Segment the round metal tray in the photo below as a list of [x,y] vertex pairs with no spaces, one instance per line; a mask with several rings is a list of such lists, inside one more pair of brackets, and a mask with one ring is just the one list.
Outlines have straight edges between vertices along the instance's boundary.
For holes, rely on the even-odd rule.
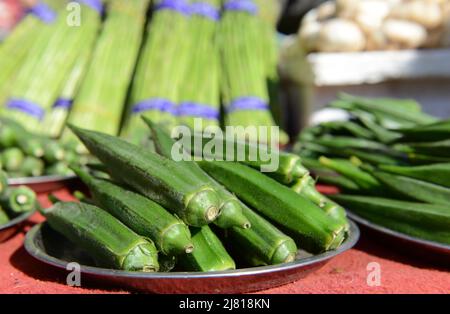
[[2,225],[0,225],[0,243],[4,241],[13,235],[18,231],[22,224],[24,222],[30,217],[34,214],[35,211],[31,211],[23,214],[11,220],[6,224]]
[[406,243],[422,250],[424,249],[428,252],[432,252],[436,254],[445,256],[450,258],[450,245],[440,243],[426,240],[411,236],[389,229],[373,223],[347,210],[348,217],[362,226],[374,231],[379,234],[382,234],[390,238],[394,239],[403,243]]
[[54,191],[63,188],[76,179],[76,175],[66,176],[60,176],[56,175],[54,176],[41,176],[37,177],[17,178],[12,178],[8,179],[8,185],[13,186],[17,186],[24,185],[29,187],[37,193],[46,193]]
[[275,287],[299,280],[318,269],[331,259],[353,247],[359,239],[359,230],[355,223],[351,222],[350,235],[342,245],[336,250],[313,256],[300,251],[295,262],[279,265],[240,269],[231,271],[202,273],[196,272],[150,273],[129,272],[95,267],[91,259],[84,253],[63,237],[54,231],[44,223],[33,227],[28,233],[25,240],[25,248],[29,254],[46,264],[65,270],[68,263],[77,261],[81,266],[81,278],[88,278],[95,281],[111,284],[121,287],[145,292],[160,293],[242,293],[262,290]]

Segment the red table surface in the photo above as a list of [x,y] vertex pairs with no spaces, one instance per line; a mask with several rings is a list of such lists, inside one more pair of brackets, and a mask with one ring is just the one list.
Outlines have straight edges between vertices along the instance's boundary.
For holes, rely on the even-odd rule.
[[[318,271],[299,281],[283,286],[260,292],[264,294],[303,293],[307,294],[340,293],[450,293],[450,273],[448,268],[398,253],[394,247],[390,247],[390,243],[386,241],[377,241],[376,237],[363,234],[356,247],[335,258]],[[67,274],[37,261],[27,253],[23,247],[25,232],[34,224],[43,220],[40,214],[36,214],[22,231],[0,245],[0,293],[63,293],[67,294],[118,293],[130,293],[130,291],[112,290],[106,286],[69,287],[65,284]],[[381,286],[371,286],[367,284],[367,279],[371,269],[368,265],[374,262],[378,263],[380,267]],[[70,200],[70,194],[63,190],[55,194],[66,200]],[[49,205],[45,195],[38,197],[44,207]]]

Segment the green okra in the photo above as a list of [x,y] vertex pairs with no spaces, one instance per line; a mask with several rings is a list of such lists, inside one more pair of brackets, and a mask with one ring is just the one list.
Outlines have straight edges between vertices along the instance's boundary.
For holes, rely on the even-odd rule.
[[321,183],[335,186],[344,191],[348,192],[357,193],[361,192],[361,188],[353,181],[343,176],[339,175],[335,176],[319,176],[318,178],[318,182]]
[[0,147],[4,148],[8,148],[13,147],[16,143],[16,139],[17,141],[15,130],[9,125],[1,121],[0,124]]
[[377,139],[383,143],[389,143],[401,138],[402,135],[400,133],[387,129],[380,125],[376,122],[376,118],[364,111],[355,110],[355,111],[350,112],[360,120],[362,124],[374,134]]
[[332,199],[361,217],[380,225],[403,233],[429,240],[450,244],[450,213],[446,206],[401,201],[375,197],[340,195],[331,195]]
[[250,206],[267,217],[278,225],[289,235],[294,239],[299,247],[306,250],[314,253],[336,248],[340,243],[334,241],[341,236],[341,233],[345,233],[344,227],[332,218],[327,216],[320,208],[304,197],[296,193],[296,192],[254,169],[238,163],[222,161],[209,162],[203,161],[199,163],[202,168],[236,195]]
[[450,120],[445,120],[426,125],[416,126],[412,128],[398,130],[404,136],[398,141],[405,142],[426,142],[430,141],[433,142],[445,140],[450,138]]
[[[223,138],[219,136],[213,139],[200,135],[194,135],[191,139],[191,152],[195,156],[205,157],[209,159],[233,161],[237,161],[254,168],[261,169],[267,168],[266,174],[269,176],[282,183],[287,184],[310,173],[303,165],[299,156],[294,154],[279,151],[278,149],[271,148],[265,144],[257,144],[253,142]],[[279,161],[276,169],[268,169],[274,159]],[[212,142],[215,146],[215,150],[210,152],[206,149]]]
[[4,195],[8,188],[8,177],[7,173],[0,169],[0,196]]
[[180,256],[178,260],[181,267],[186,271],[199,271],[204,272],[221,271],[232,270],[236,268],[235,262],[228,253],[219,239],[210,228],[209,226],[204,226],[200,228],[191,228],[192,239],[195,249],[192,253]]
[[43,175],[45,166],[44,162],[40,159],[30,156],[28,156],[24,158],[24,159],[21,166],[21,171],[25,176],[30,177],[28,176],[34,177]]
[[71,169],[69,167],[67,163],[63,162],[57,162],[45,169],[45,174],[49,175],[66,176],[73,175],[73,173]]
[[294,261],[297,253],[297,247],[293,239],[286,235],[268,221],[246,206],[245,204],[241,203],[244,213],[252,225],[251,229],[232,228],[226,233],[225,242],[228,242],[232,252],[238,256],[251,266],[259,266],[272,265],[284,263],[288,263]]
[[76,167],[72,168],[77,175],[88,187],[95,202],[139,235],[147,237],[153,240],[162,254],[171,256],[176,255],[190,253],[194,250],[189,229],[183,222],[172,215],[165,209],[158,204],[138,194],[128,190],[118,185],[106,180],[94,178],[84,171]]
[[372,171],[372,175],[387,188],[400,195],[403,195],[411,199],[428,203],[446,205],[450,204],[450,188],[408,177],[392,174],[374,170]]
[[158,271],[159,268],[156,248],[152,241],[143,237],[138,235],[123,224],[107,212],[97,207],[83,203],[65,202],[59,202],[49,208],[42,211],[50,226],[55,230],[69,239],[70,241],[84,249],[96,262],[98,266],[111,268],[128,271],[149,272]]
[[428,165],[418,166],[413,167],[388,165],[380,165],[379,168],[383,171],[403,176],[409,177],[439,185],[450,188],[450,163],[440,163]]
[[318,192],[315,186],[315,181],[311,177],[307,176],[297,181],[291,188],[297,193],[303,196],[318,206],[325,211],[327,215],[335,219],[344,226],[347,231],[349,228],[349,224],[346,215],[345,209],[340,206],[325,196]]
[[41,140],[35,137],[32,137],[28,136],[26,137],[20,137],[18,140],[18,147],[22,150],[25,155],[34,156],[32,157],[40,158],[44,156],[45,150],[43,144]]
[[51,164],[59,162],[64,160],[65,158],[65,151],[63,147],[56,141],[51,140],[47,140],[45,141],[44,142],[44,153],[43,158],[46,162]]
[[370,174],[362,170],[347,160],[343,160],[331,159],[322,156],[319,160],[322,164],[334,170],[343,176],[353,181],[361,188],[365,190],[375,190],[380,188],[380,184],[377,179]]
[[394,148],[403,152],[427,155],[433,156],[437,157],[450,158],[450,139],[446,139],[446,140],[435,142],[410,143],[408,143],[395,145]]
[[94,155],[105,164],[114,178],[118,179],[177,215],[188,225],[197,226],[205,225],[215,220],[219,212],[219,198],[210,184],[192,176],[187,178],[181,164],[146,150],[142,150],[137,146],[115,137],[97,132],[85,130],[71,126],[72,131],[78,136],[90,151]]
[[380,150],[382,151],[388,148],[385,145],[374,141],[361,138],[348,137],[344,136],[337,136],[325,135],[315,140],[316,144],[320,145],[334,149],[347,149],[351,148],[356,149],[363,149]]
[[20,187],[12,188],[8,189],[0,198],[0,204],[3,208],[9,212],[14,215],[20,214],[31,211],[35,209],[37,204],[36,199],[36,195],[34,191],[29,188],[25,186],[18,186]]
[[10,220],[7,214],[2,208],[0,205],[0,226],[1,226],[9,222]]
[[330,122],[326,122],[321,124],[321,125],[327,132],[331,132],[335,135],[353,136],[355,137],[368,139],[370,140],[374,138],[374,133],[369,130],[358,124],[352,121],[334,121]]
[[355,107],[375,114],[382,114],[401,121],[405,121],[416,124],[426,124],[436,122],[437,119],[422,112],[419,105],[415,102],[411,100],[387,99],[373,99],[358,97],[343,93],[340,93],[338,97],[341,100],[349,102]]
[[21,150],[17,148],[13,147],[5,150],[1,153],[1,156],[3,167],[6,171],[11,172],[15,172],[20,170],[22,164],[25,157]]
[[[249,228],[251,225],[248,220],[243,214],[237,198],[204,172],[195,162],[190,160],[190,155],[181,147],[176,148],[182,153],[186,153],[187,160],[178,161],[187,171],[186,176],[197,176],[202,180],[209,181],[216,192],[220,200],[219,209],[219,214],[214,223],[221,228],[226,229],[235,226],[242,228]],[[144,122],[147,124],[151,131],[153,141],[157,153],[167,158],[172,159],[172,149],[177,145],[175,141],[159,126],[146,117],[143,117]]]

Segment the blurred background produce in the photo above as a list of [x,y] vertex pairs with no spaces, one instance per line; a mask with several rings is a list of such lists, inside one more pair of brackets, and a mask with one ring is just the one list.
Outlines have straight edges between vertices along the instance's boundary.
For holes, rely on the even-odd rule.
[[301,158],[307,168],[311,170],[319,182],[337,186],[342,194],[329,196],[335,201],[352,212],[376,224],[422,239],[450,244],[450,178],[449,174],[450,160],[448,145],[450,138],[450,121],[436,118],[425,114],[418,103],[409,99],[380,99],[356,97],[348,94],[340,94],[338,99],[328,105],[335,110],[340,111],[343,119],[320,123],[305,129],[301,134],[294,150]]

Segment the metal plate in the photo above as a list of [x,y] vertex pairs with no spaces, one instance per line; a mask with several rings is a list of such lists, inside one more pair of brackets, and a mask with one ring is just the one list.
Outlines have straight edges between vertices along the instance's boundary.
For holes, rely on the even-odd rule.
[[280,265],[240,269],[231,271],[203,273],[197,272],[147,273],[128,272],[95,267],[91,259],[84,253],[63,237],[54,231],[44,223],[33,227],[26,236],[25,247],[29,254],[46,264],[65,270],[68,262],[78,262],[81,266],[81,278],[88,278],[94,281],[116,285],[123,288],[155,293],[242,293],[267,289],[293,282],[305,277],[310,273],[318,269],[332,258],[348,250],[354,246],[359,238],[359,230],[355,223],[351,222],[350,235],[339,249],[313,256],[300,251],[295,262]]
[[34,214],[35,211],[31,211],[23,214],[11,220],[6,224],[2,225],[0,225],[0,243],[1,243],[12,236],[13,235],[19,230],[23,222],[24,222],[30,217]]
[[426,240],[411,236],[389,229],[373,223],[347,210],[348,217],[356,222],[361,225],[376,232],[397,240],[403,243],[407,243],[416,247],[416,250],[420,248],[422,253],[425,248],[428,252],[432,252],[450,258],[450,245],[440,243]]
[[54,191],[63,188],[75,180],[77,179],[75,175],[70,176],[42,176],[36,177],[18,178],[14,178],[8,179],[8,185],[13,186],[17,186],[24,185],[29,187],[37,193],[46,193]]

